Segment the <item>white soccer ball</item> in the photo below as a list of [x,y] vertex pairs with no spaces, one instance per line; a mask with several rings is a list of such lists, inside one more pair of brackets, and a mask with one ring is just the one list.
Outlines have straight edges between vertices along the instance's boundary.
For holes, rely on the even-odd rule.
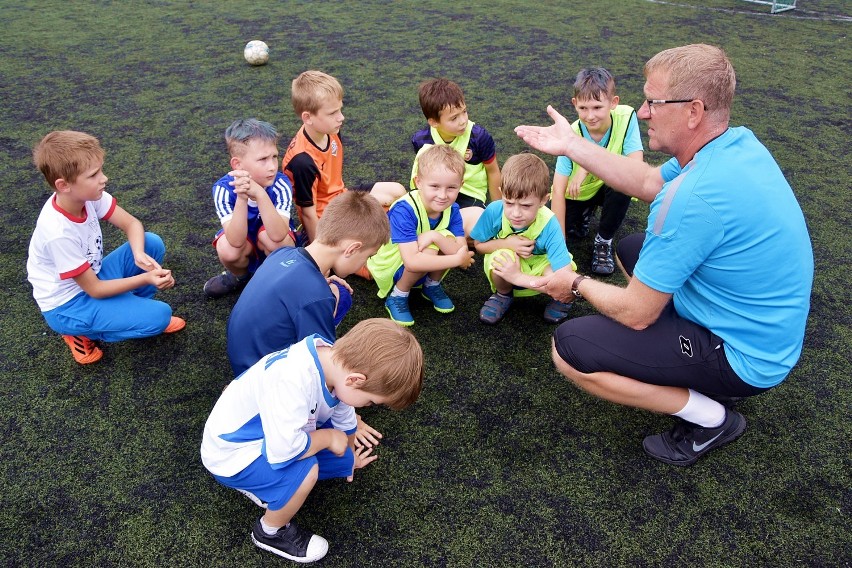
[[257,66],[267,64],[269,57],[269,48],[265,42],[258,40],[252,40],[246,44],[244,51],[244,57],[249,64]]

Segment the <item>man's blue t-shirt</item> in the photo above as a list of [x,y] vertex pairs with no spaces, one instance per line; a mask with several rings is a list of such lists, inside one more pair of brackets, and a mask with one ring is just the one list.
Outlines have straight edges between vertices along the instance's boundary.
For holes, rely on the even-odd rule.
[[661,172],[666,183],[651,205],[645,239],[634,274],[642,283],[660,292],[671,293],[678,315],[701,325],[722,338],[729,364],[745,382],[757,387],[770,387],[782,382],[801,354],[814,270],[811,244],[803,215],[791,188],[768,150],[744,127],[732,128],[703,147],[682,169],[675,159],[663,165]]

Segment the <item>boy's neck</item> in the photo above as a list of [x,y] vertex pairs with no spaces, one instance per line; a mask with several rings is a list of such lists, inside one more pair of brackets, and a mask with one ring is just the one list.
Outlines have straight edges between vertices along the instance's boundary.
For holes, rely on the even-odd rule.
[[85,202],[75,199],[68,194],[64,193],[59,193],[55,193],[55,202],[58,207],[67,213],[75,217],[82,218],[85,214]]
[[327,390],[333,395],[336,386],[340,380],[345,380],[346,374],[340,366],[334,360],[331,346],[317,346],[316,351],[320,368],[325,379],[325,385]]
[[328,276],[334,264],[334,262],[340,254],[336,247],[332,247],[315,240],[307,245],[305,249],[317,265],[323,276]]
[[321,149],[326,149],[329,143],[329,135],[317,131],[305,123],[304,127],[306,135],[308,136],[315,145]]
[[605,128],[603,128],[604,124],[601,125],[602,129],[602,132],[594,132],[590,131],[586,125],[586,129],[590,136],[595,142],[600,143],[601,141],[610,130],[613,124],[611,112]]

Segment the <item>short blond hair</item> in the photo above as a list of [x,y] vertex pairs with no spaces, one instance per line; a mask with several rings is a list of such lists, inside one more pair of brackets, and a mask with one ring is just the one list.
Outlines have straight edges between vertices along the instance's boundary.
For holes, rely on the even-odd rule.
[[67,182],[72,183],[86,170],[95,164],[104,160],[105,153],[97,138],[86,133],[75,131],[52,131],[45,136],[33,147],[33,161],[35,165],[41,172],[50,186],[55,190],[55,182],[59,179],[63,179]]
[[460,184],[463,180],[465,172],[465,162],[461,155],[456,151],[447,145],[432,145],[424,150],[417,158],[417,177],[428,175],[436,169],[440,167],[444,168],[458,175]]
[[367,192],[348,190],[333,199],[325,209],[318,223],[316,239],[319,243],[330,246],[335,246],[348,239],[362,242],[363,246],[367,248],[379,247],[390,240],[390,230],[388,217],[380,202]]
[[363,320],[335,342],[332,348],[332,359],[347,371],[364,374],[366,379],[360,389],[368,393],[387,397],[386,405],[395,410],[400,410],[409,406],[417,400],[421,392],[424,373],[424,359],[422,349],[415,336],[408,330],[385,318],[373,318]]
[[550,192],[551,181],[548,165],[539,157],[530,153],[515,154],[508,158],[501,169],[501,187],[504,198],[519,199],[532,196],[540,200],[545,198]]
[[736,84],[736,77],[734,69],[726,54],[721,48],[705,44],[692,44],[662,51],[654,56],[645,64],[644,73],[646,79],[650,73],[659,73],[668,76],[668,90],[665,94],[666,99],[700,100],[704,103],[705,109],[712,118],[719,121],[727,121],[730,115]]
[[315,70],[308,70],[297,76],[292,82],[291,88],[292,104],[296,115],[300,116],[304,111],[315,115],[324,104],[330,101],[342,101],[344,94],[341,84],[333,77],[323,72]]

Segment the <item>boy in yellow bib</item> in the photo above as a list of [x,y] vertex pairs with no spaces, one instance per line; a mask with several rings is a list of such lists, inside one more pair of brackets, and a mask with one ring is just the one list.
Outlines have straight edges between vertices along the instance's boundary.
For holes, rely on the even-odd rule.
[[[484,267],[493,293],[480,310],[480,321],[494,325],[502,319],[512,302],[514,296],[531,296],[540,293],[530,288],[530,281],[569,265],[575,266],[568,251],[556,216],[545,205],[549,198],[550,173],[547,165],[535,155],[526,153],[512,156],[505,162],[502,172],[502,199],[488,205],[471,233],[477,252],[485,254]],[[544,320],[556,324],[566,318],[571,305],[553,299],[545,309]]]
[[[592,251],[591,269],[594,274],[611,275],[615,269],[612,240],[624,220],[632,198],[615,190],[604,184],[602,180],[574,163],[567,157],[561,155],[557,160],[553,184],[553,195],[551,206],[566,236],[578,239],[584,238],[588,233],[590,221],[597,207],[601,207],[600,220]],[[577,75],[573,88],[574,95],[571,100],[580,118],[571,126],[577,134],[613,153],[642,161],[643,149],[636,113],[632,107],[620,104],[612,74],[604,68],[582,69]]]
[[454,311],[454,304],[441,287],[441,279],[450,268],[468,268],[473,262],[473,252],[468,249],[458,205],[455,201],[461,185],[465,166],[462,157],[447,145],[431,146],[421,155],[418,174],[415,180],[418,188],[394,202],[388,212],[392,239],[369,259],[367,265],[379,289],[378,296],[386,299],[385,306],[392,320],[403,326],[410,326],[415,323],[408,304],[408,297],[412,288],[422,286],[422,294],[441,314]]

